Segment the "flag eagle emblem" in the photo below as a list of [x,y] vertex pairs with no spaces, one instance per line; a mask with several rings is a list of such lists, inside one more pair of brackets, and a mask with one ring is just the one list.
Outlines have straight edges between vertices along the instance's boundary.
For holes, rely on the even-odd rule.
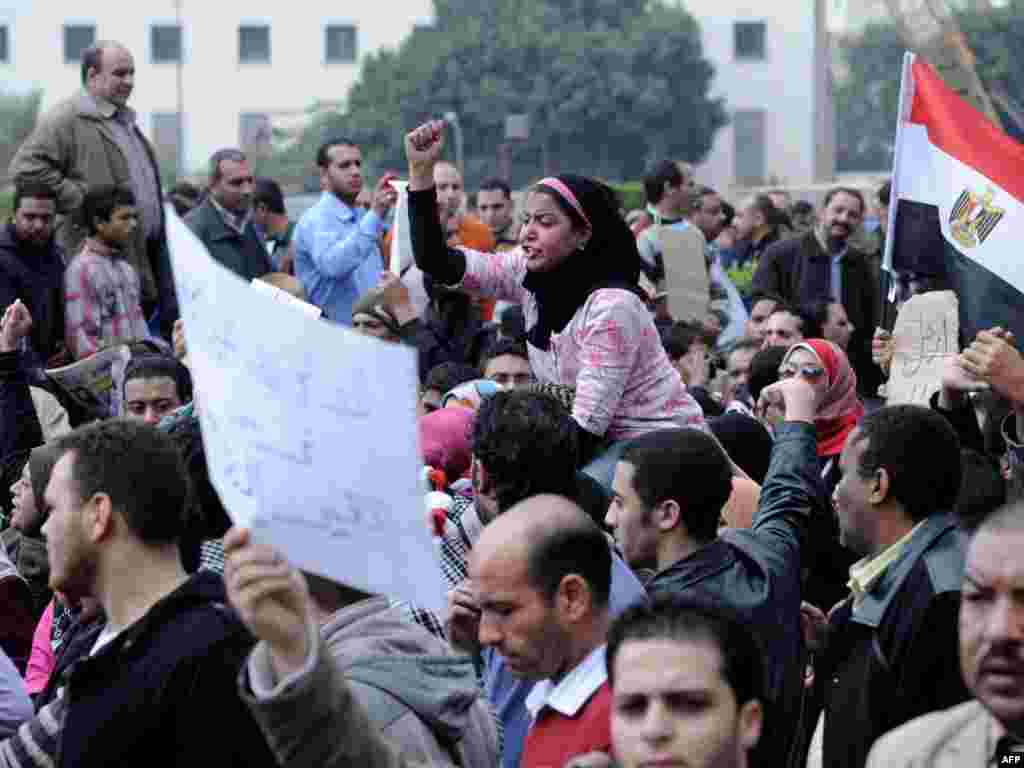
[[994,190],[990,187],[980,196],[969,189],[964,189],[953,206],[949,218],[950,229],[953,237],[963,248],[972,248],[982,244],[999,223],[1005,214],[1005,210],[993,206]]

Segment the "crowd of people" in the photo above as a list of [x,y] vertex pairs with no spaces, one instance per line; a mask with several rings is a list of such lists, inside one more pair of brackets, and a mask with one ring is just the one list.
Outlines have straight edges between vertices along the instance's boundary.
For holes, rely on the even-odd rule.
[[[756,196],[734,209],[679,162],[659,162],[645,178],[646,210],[624,212],[613,190],[597,179],[563,173],[540,179],[518,201],[501,178],[481,184],[472,214],[458,167],[444,160],[445,124],[429,122],[406,134],[410,261],[398,275],[387,271],[398,194],[388,173],[368,188],[360,149],[351,139],[329,139],[316,154],[322,197],[296,223],[288,218],[280,185],[255,176],[243,151],[229,147],[213,155],[205,188],[162,188],[154,155],[127,104],[135,83],[132,55],[107,41],[82,56],[82,91],[47,114],[13,159],[14,213],[0,240],[0,454],[8,495],[0,555],[0,766],[109,765],[165,759],[174,765],[531,768],[990,765],[1024,747],[1024,358],[1002,328],[985,329],[949,359],[929,406],[885,402],[885,384],[893,358],[876,253],[859,247],[869,203],[858,189],[835,188],[818,208],[780,193]],[[233,524],[210,479],[200,424],[202,381],[194,387],[168,258],[162,202],[171,203],[216,261],[245,280],[263,280],[318,308],[325,321],[417,351],[425,509],[388,510],[431,526],[449,602],[445,613],[301,571],[277,548]],[[672,230],[699,234],[711,288],[701,317],[673,317],[661,234]],[[114,345],[126,343],[130,359],[114,377],[113,413],[84,410],[46,371]],[[755,262],[753,299],[743,301],[726,270]],[[941,287],[941,276],[909,275],[897,297]]]

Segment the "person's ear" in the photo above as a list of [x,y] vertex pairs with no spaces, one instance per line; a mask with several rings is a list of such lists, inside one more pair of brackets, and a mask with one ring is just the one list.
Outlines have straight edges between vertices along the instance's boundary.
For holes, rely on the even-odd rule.
[[869,500],[875,504],[880,504],[885,501],[888,497],[891,480],[885,468],[879,468],[875,473],[872,483],[872,488]]
[[658,503],[653,510],[653,517],[655,525],[660,531],[667,532],[676,528],[682,524],[682,515],[680,506],[677,501],[669,499]]
[[591,612],[592,597],[590,587],[584,578],[577,574],[572,573],[565,575],[559,585],[556,600],[560,615],[568,623],[575,623],[580,621]]
[[756,746],[760,739],[763,723],[764,713],[760,701],[753,699],[746,702],[740,709],[738,714],[739,740],[743,751],[749,751]]
[[110,497],[104,493],[95,493],[82,507],[82,519],[85,535],[92,542],[98,542],[112,535],[114,527],[114,513]]

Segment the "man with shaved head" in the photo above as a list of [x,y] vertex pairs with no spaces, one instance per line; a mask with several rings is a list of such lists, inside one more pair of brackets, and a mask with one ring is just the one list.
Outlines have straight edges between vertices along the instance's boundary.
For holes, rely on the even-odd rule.
[[89,187],[109,184],[131,187],[138,204],[139,225],[122,253],[138,274],[141,286],[141,304],[148,317],[161,298],[161,325],[169,332],[177,309],[164,241],[161,183],[155,152],[136,124],[136,113],[127,105],[134,89],[135,68],[132,54],[120,43],[100,40],[83,52],[81,63],[82,90],[58,104],[40,118],[31,136],[22,145],[12,160],[8,176],[17,184],[40,183],[57,195],[57,212],[65,216],[58,238],[66,253],[75,254],[87,234],[75,216]]
[[611,553],[603,533],[576,504],[560,496],[538,495],[520,503],[485,528],[471,555],[470,571],[480,608],[479,642],[500,652],[514,676],[538,680],[525,700],[532,722],[523,745],[521,767],[561,766],[576,755],[610,751],[610,697],[605,670],[605,639],[609,624],[608,602],[610,589]]

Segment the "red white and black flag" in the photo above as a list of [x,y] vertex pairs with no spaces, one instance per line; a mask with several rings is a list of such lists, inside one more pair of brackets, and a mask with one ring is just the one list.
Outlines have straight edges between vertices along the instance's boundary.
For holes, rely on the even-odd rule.
[[908,53],[904,59],[890,208],[884,265],[891,272],[910,272],[943,277],[959,298],[960,324],[964,340],[972,341],[978,331],[998,326],[1013,330],[1018,339],[1024,340],[1024,146],[1015,142],[944,84],[938,74],[922,59]]

